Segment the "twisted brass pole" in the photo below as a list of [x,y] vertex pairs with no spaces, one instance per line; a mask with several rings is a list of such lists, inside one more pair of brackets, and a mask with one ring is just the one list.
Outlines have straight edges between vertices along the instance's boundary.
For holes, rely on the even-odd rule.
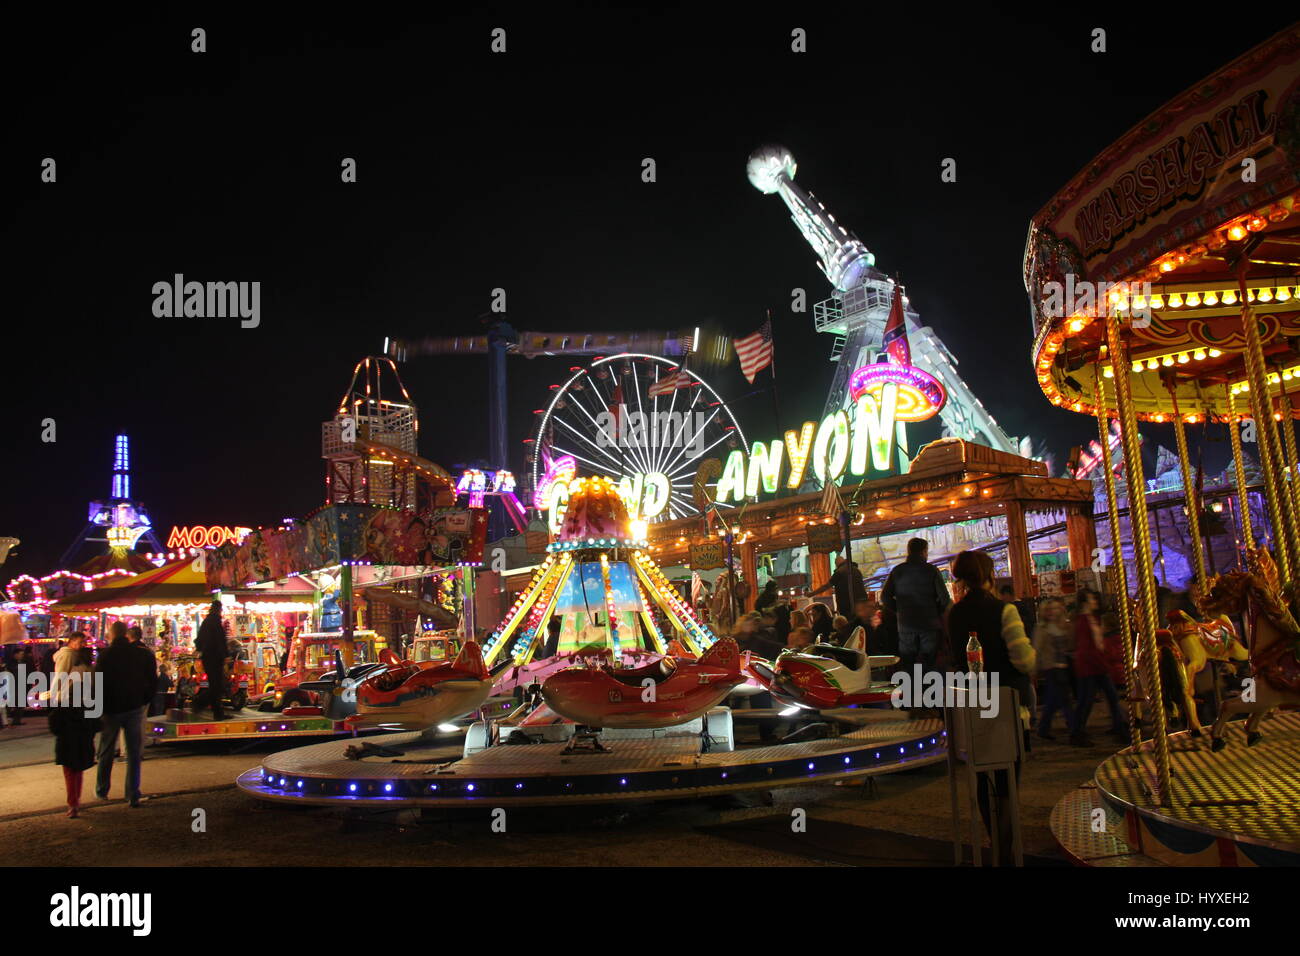
[[1095,370],[1094,398],[1103,462],[1104,484],[1106,493],[1112,552],[1112,589],[1116,596],[1125,666],[1128,719],[1132,753],[1135,759],[1142,760],[1140,727],[1135,707],[1140,699],[1138,671],[1134,654],[1133,625],[1130,613],[1126,566],[1124,560],[1115,480],[1111,464],[1109,444],[1109,421],[1103,375],[1099,366]]
[[1235,406],[1235,397],[1229,384],[1225,383],[1227,402],[1229,431],[1239,498],[1239,508],[1241,516],[1241,525],[1247,550],[1254,550],[1255,544],[1249,501],[1248,485],[1244,466],[1242,444],[1240,436],[1240,425]]
[[1202,548],[1200,528],[1200,518],[1193,483],[1184,423],[1179,407],[1175,388],[1172,379],[1167,383],[1172,402],[1176,443],[1180,466],[1187,514],[1196,587],[1199,594],[1204,594],[1207,585],[1206,565]]
[[1156,769],[1155,799],[1160,806],[1171,804],[1171,773],[1162,686],[1155,637],[1155,624],[1158,618],[1155,595],[1155,580],[1145,493],[1145,483],[1140,451],[1140,441],[1127,370],[1130,366],[1127,344],[1123,339],[1119,319],[1113,311],[1108,310],[1105,320],[1109,354],[1115,374],[1117,415],[1120,424],[1127,478],[1129,512],[1141,613],[1140,641],[1149,667],[1152,730]]
[[1297,458],[1297,450],[1295,438],[1293,416],[1293,405],[1280,369],[1278,370],[1279,386],[1281,391],[1280,404],[1281,419],[1278,425],[1282,438],[1282,447],[1285,453],[1285,465],[1291,496],[1293,513],[1300,522],[1300,462]]
[[1297,537],[1290,497],[1279,484],[1281,456],[1276,446],[1276,436],[1264,369],[1262,346],[1257,323],[1249,306],[1243,281],[1241,285],[1242,317],[1246,340],[1244,353],[1250,401],[1255,422],[1265,489],[1265,497],[1274,539],[1277,563],[1282,580],[1290,581],[1297,554]]

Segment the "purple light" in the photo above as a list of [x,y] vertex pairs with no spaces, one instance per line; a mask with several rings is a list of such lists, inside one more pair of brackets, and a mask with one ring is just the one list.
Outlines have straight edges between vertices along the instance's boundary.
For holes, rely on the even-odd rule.
[[852,373],[849,383],[850,394],[855,402],[862,394],[878,391],[887,383],[893,383],[900,388],[899,400],[896,416],[898,421],[909,422],[924,421],[936,415],[946,403],[947,395],[943,385],[933,376],[916,366],[906,366],[891,362],[879,362],[859,368]]

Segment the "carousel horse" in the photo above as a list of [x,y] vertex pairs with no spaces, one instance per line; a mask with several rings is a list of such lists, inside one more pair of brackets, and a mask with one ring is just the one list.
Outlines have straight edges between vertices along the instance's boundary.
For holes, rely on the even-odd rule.
[[1262,739],[1259,726],[1263,718],[1279,707],[1300,707],[1300,629],[1286,605],[1276,566],[1268,552],[1262,548],[1248,551],[1249,572],[1228,572],[1214,577],[1207,594],[1198,598],[1198,606],[1206,615],[1245,613],[1253,639],[1249,657],[1253,675],[1253,700],[1236,697],[1225,701],[1211,732],[1212,749],[1217,752],[1227,745],[1222,733],[1229,716],[1238,713],[1249,714],[1245,727],[1248,747]]
[[1177,690],[1165,686],[1166,703],[1172,698],[1193,737],[1200,737],[1203,728],[1198,715],[1194,694],[1195,679],[1209,661],[1223,661],[1235,670],[1235,664],[1249,660],[1249,652],[1240,640],[1232,623],[1225,614],[1209,621],[1199,622],[1183,611],[1175,610],[1168,615],[1168,628],[1156,632],[1157,646],[1161,654],[1162,685],[1167,685],[1169,670],[1176,668]]

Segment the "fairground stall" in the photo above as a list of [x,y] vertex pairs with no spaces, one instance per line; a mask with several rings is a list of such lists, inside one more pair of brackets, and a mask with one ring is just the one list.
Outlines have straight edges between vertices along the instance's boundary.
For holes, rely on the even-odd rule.
[[[1300,500],[1293,397],[1300,380],[1300,213],[1296,206],[1300,168],[1300,30],[1291,27],[1233,62],[1146,118],[1083,168],[1033,219],[1025,252],[1024,277],[1034,314],[1033,366],[1045,397],[1062,408],[1096,417],[1102,441],[1117,426],[1127,475],[1129,537],[1137,543],[1133,574],[1112,558],[1117,594],[1135,596],[1119,602],[1132,685],[1145,687],[1143,705],[1152,717],[1152,739],[1143,741],[1136,720],[1131,721],[1132,745],[1099,767],[1091,785],[1059,804],[1053,825],[1064,847],[1082,859],[1113,863],[1119,854],[1185,864],[1236,865],[1300,862],[1300,781],[1293,758],[1300,741],[1300,716],[1267,716],[1300,705],[1296,624],[1287,605],[1300,565]],[[1191,528],[1194,586],[1203,620],[1159,617],[1139,429],[1144,422],[1173,425]],[[1197,524],[1205,516],[1186,436],[1192,430],[1228,432],[1238,486],[1243,570],[1210,575]],[[1185,706],[1190,731],[1167,736],[1165,701],[1186,701],[1188,684],[1207,658],[1248,658],[1254,673],[1249,693],[1226,702],[1211,733],[1202,735],[1194,706]],[[1257,451],[1265,508],[1261,517],[1247,505],[1246,448]],[[1124,540],[1114,484],[1106,469],[1112,542]],[[1170,643],[1180,651],[1172,682],[1155,662]],[[1093,807],[1104,807],[1112,823],[1101,835],[1086,824]],[[1224,723],[1235,714],[1250,715],[1245,723]]]

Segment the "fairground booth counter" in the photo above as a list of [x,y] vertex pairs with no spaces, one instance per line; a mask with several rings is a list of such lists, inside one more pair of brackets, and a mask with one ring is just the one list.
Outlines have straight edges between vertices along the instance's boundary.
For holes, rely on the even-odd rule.
[[[1173,426],[1191,530],[1194,587],[1203,615],[1244,614],[1244,641],[1257,676],[1255,700],[1227,701],[1221,713],[1249,712],[1244,747],[1237,724],[1217,724],[1211,741],[1167,737],[1164,707],[1152,707],[1153,739],[1144,742],[1134,721],[1131,748],[1099,768],[1095,784],[1113,807],[1126,807],[1139,853],[1159,849],[1186,862],[1203,851],[1219,866],[1281,850],[1300,861],[1294,749],[1300,734],[1280,717],[1259,725],[1263,715],[1300,704],[1300,684],[1272,667],[1297,637],[1285,607],[1286,588],[1300,570],[1300,489],[1294,421],[1300,364],[1300,29],[1291,27],[1245,54],[1152,114],[1090,162],[1032,219],[1023,265],[1033,316],[1032,365],[1045,397],[1062,408],[1096,417],[1099,436],[1118,431],[1127,479],[1129,536],[1137,543],[1133,573],[1115,561],[1115,591],[1135,598],[1118,602],[1131,677],[1157,702],[1167,690],[1158,660],[1158,630],[1174,625],[1159,618],[1139,428],[1143,422]],[[1211,575],[1198,526],[1205,513],[1187,437],[1193,429],[1206,441],[1226,434],[1234,461],[1241,523],[1237,568]],[[1258,458],[1266,508],[1253,515],[1244,461],[1250,452]],[[1105,468],[1112,542],[1124,540],[1115,481]]]
[[286,582],[281,585],[225,589],[216,594],[209,588],[203,566],[206,559],[202,553],[197,557],[186,557],[137,575],[113,577],[97,588],[69,596],[50,607],[66,621],[61,636],[76,629],[103,638],[110,624],[119,620],[142,628],[145,642],[168,654],[180,654],[192,651],[199,625],[214,600],[220,601],[229,634],[241,640],[280,643],[287,631],[301,627],[315,609],[313,588],[304,581]]
[[215,591],[306,586],[313,600],[312,630],[340,633],[345,649],[357,630],[374,631],[400,657],[405,643],[426,635],[454,633],[459,639],[474,635],[474,568],[482,564],[488,515],[484,508],[441,508],[418,513],[400,508],[355,504],[333,504],[320,509],[305,520],[252,532],[241,541],[206,552],[205,586]]

